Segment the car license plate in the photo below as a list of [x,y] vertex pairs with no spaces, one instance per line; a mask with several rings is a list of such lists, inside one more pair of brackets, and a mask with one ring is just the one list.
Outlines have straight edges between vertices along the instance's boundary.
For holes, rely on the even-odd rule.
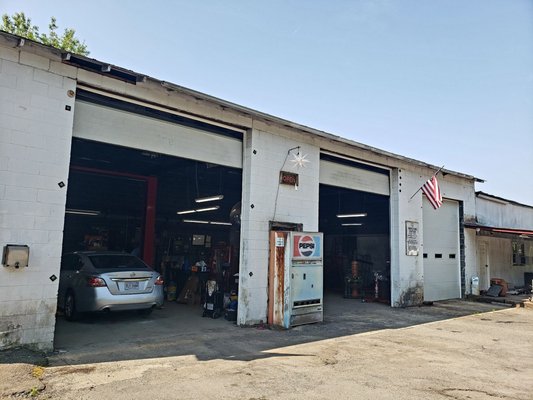
[[139,282],[125,282],[125,290],[138,290],[139,288]]

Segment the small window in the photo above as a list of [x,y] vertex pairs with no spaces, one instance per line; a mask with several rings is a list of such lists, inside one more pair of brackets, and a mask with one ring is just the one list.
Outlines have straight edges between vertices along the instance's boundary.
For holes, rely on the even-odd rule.
[[442,254],[440,253],[436,253],[435,256],[436,259],[442,259]]
[[423,253],[423,258],[428,258],[428,254],[427,253]]
[[456,258],[456,254],[449,254],[449,259],[455,259]]
[[512,257],[513,265],[526,265],[525,246],[526,245],[522,242],[521,242],[516,241],[512,242]]

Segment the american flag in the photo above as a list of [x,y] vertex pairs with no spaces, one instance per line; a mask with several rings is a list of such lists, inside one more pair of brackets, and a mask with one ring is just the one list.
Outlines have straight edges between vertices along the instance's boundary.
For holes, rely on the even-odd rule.
[[442,204],[442,197],[436,176],[434,176],[426,182],[422,187],[422,190],[433,207],[434,209],[438,209]]

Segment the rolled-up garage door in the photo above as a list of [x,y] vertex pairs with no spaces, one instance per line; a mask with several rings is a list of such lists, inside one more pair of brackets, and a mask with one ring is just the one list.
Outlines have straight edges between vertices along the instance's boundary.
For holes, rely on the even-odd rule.
[[80,138],[149,151],[237,168],[242,168],[242,141],[234,138],[134,113],[76,99],[75,108],[73,136]]

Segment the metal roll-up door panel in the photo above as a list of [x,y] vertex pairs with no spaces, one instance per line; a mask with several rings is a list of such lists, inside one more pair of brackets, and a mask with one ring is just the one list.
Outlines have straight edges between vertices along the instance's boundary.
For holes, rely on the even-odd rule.
[[362,169],[325,160],[320,160],[320,176],[319,174],[320,183],[333,186],[340,187],[367,192],[383,195],[390,195],[390,187],[388,175]]
[[237,168],[242,168],[242,144],[240,140],[209,132],[133,113],[82,101],[76,101],[75,106],[73,136],[80,138],[149,151],[196,160]]
[[442,206],[435,211],[428,200],[424,197],[423,202],[423,250],[424,256],[423,260],[424,280],[424,301],[432,301],[459,298],[461,297],[459,233],[459,204],[455,201],[445,200]]

